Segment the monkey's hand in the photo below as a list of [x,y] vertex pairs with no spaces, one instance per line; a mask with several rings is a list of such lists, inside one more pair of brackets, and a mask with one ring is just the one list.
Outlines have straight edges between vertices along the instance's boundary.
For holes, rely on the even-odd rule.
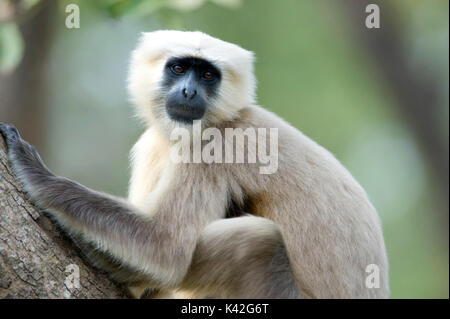
[[53,175],[46,167],[34,146],[22,139],[17,129],[13,126],[0,122],[0,133],[3,137],[6,143],[10,165],[19,180],[28,192],[31,191],[28,189],[29,183],[28,178],[38,178],[44,176],[51,176]]

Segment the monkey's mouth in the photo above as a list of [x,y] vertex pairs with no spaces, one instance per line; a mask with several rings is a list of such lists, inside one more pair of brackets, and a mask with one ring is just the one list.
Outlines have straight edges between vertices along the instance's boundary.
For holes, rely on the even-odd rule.
[[193,120],[197,120],[202,118],[205,112],[206,108],[202,106],[196,105],[195,106],[186,104],[169,104],[171,105],[166,105],[166,109],[169,116],[172,120],[186,123],[187,122],[192,122]]

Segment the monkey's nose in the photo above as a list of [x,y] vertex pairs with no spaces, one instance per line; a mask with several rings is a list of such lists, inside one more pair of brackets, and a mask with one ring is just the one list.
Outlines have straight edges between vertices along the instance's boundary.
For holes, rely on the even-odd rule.
[[182,89],[182,93],[184,97],[184,98],[189,99],[190,99],[194,98],[197,93],[197,90],[195,89],[184,88]]

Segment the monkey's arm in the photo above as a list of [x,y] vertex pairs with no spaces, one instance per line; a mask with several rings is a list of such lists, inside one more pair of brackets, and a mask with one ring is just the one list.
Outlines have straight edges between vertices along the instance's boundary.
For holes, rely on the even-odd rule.
[[[171,188],[171,192],[167,194],[153,206],[154,212],[149,217],[139,213],[124,200],[91,190],[71,180],[52,174],[43,163],[35,148],[22,139],[14,127],[0,123],[0,132],[5,138],[12,167],[32,199],[42,208],[50,212],[67,229],[82,235],[85,240],[93,243],[102,250],[109,252],[120,261],[147,275],[160,287],[172,287],[177,285],[183,278],[189,266],[201,229],[210,221],[218,218],[224,214],[226,203],[226,191],[217,184],[210,183],[207,178],[200,176],[191,180],[187,179],[189,172],[179,173]],[[210,200],[214,195],[214,201]]]

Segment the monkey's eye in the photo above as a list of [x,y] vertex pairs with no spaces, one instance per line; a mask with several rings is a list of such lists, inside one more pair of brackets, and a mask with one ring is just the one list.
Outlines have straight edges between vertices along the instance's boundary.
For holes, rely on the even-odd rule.
[[214,78],[214,74],[212,72],[206,71],[208,72],[204,72],[202,76],[203,76],[204,79],[210,80]]
[[183,66],[179,65],[175,65],[173,66],[172,67],[172,71],[177,74],[181,74],[185,71],[184,70]]

